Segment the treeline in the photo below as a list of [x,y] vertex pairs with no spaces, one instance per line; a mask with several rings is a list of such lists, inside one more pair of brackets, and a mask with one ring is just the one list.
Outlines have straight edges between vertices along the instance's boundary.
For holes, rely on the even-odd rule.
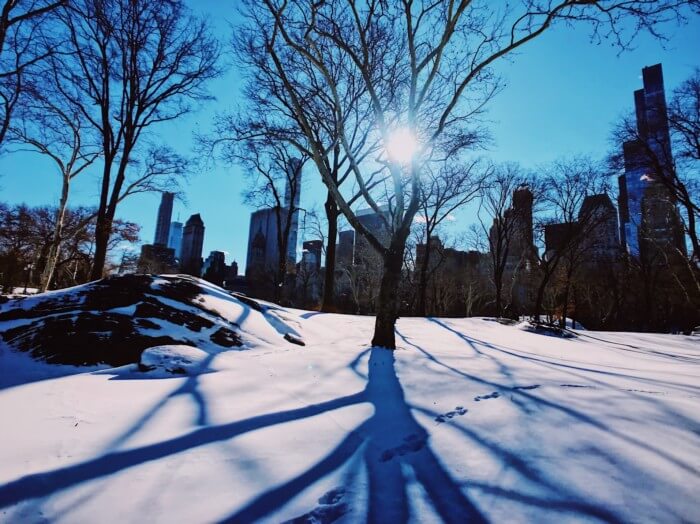
[[[55,264],[52,268],[47,263],[55,232],[58,209],[50,206],[32,207],[21,205],[10,206],[0,202],[0,282],[4,293],[10,293],[18,287],[22,292],[25,287],[38,289],[47,283],[48,272],[53,271],[52,288],[62,288],[88,282],[95,260],[95,247],[96,209],[83,207],[66,209]],[[139,240],[139,225],[117,219],[112,224],[108,254],[123,252]],[[113,257],[108,257],[109,262],[108,271],[112,272],[118,270],[118,264],[112,261]],[[121,269],[132,272],[135,268],[134,260],[128,258],[130,265]]]

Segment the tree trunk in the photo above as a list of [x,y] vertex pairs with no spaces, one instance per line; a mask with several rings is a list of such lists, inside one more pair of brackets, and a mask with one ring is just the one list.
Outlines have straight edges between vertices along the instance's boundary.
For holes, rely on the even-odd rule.
[[560,320],[560,326],[562,329],[566,328],[566,322],[568,306],[569,298],[569,283],[567,278],[567,282],[566,282],[562,300],[562,316]]
[[538,288],[536,299],[534,307],[534,321],[539,323],[541,315],[545,289],[549,279],[549,278],[546,274],[542,280]]
[[95,233],[95,251],[90,279],[93,280],[98,280],[104,277],[104,268],[106,261],[108,244],[112,227],[112,223],[108,216],[98,216]]
[[495,302],[495,307],[496,309],[495,314],[496,318],[500,318],[502,315],[502,277],[498,276],[495,280],[495,295],[496,293]]
[[[102,278],[106,261],[107,249],[112,226],[111,222],[108,218],[108,201],[110,186],[111,172],[114,161],[114,155],[110,156],[106,155],[103,170],[100,195],[100,202],[97,213],[95,235],[95,252],[90,276],[90,280],[98,280]],[[106,152],[110,146],[109,141],[106,137],[103,144]]]
[[418,297],[417,316],[425,317],[427,308],[426,306],[427,284],[428,277],[427,276],[429,264],[430,250],[430,235],[429,231],[427,235],[428,239],[426,243],[424,255],[421,266],[419,276]]
[[322,302],[320,310],[323,312],[335,312],[335,278],[337,226],[338,209],[329,191],[325,205],[326,216],[328,224],[324,282]]
[[400,238],[395,238],[384,260],[384,266],[377,303],[377,310],[374,335],[372,341],[372,346],[395,350],[395,324],[398,317],[399,302],[398,293],[407,231],[405,235],[399,234]]
[[56,217],[56,222],[52,240],[48,252],[44,269],[40,278],[40,287],[39,291],[43,293],[48,290],[52,280],[58,259],[60,246],[62,239],[62,235],[63,227],[67,205],[70,182],[68,178],[64,177],[62,188],[62,192]]

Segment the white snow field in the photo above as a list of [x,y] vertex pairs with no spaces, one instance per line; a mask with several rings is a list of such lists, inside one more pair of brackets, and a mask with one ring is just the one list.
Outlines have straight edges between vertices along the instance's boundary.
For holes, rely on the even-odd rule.
[[[0,356],[0,375],[27,374],[26,383],[15,375],[0,392],[0,521],[15,523],[54,522],[78,523],[299,522],[552,522],[700,522],[700,339],[696,337],[583,331],[568,339],[546,336],[485,319],[399,319],[396,352],[369,348],[373,318],[312,313],[279,308],[262,313],[222,299],[216,308],[235,307],[245,350],[217,351],[175,348],[174,359],[186,358],[185,374],[164,374],[163,368],[140,373],[135,364],[111,369],[65,368],[66,376],[5,348]],[[283,332],[297,334],[307,346],[292,345],[281,337]],[[152,354],[160,364],[168,359],[167,346]]]

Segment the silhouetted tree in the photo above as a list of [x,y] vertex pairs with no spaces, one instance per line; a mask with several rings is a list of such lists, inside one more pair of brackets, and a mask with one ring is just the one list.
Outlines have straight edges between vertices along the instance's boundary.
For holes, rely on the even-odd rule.
[[[632,0],[621,2],[563,0],[558,2],[532,0],[499,8],[466,0],[426,2],[370,0],[361,4],[348,0],[296,0],[266,0],[248,3],[249,23],[259,32],[259,42],[274,62],[287,94],[288,103],[306,138],[311,157],[334,200],[351,225],[381,254],[384,268],[379,294],[373,346],[395,348],[394,328],[399,306],[398,288],[401,277],[406,240],[419,207],[423,172],[433,160],[448,156],[455,158],[479,142],[480,135],[476,117],[499,86],[490,66],[559,22],[591,24],[594,38],[610,36],[623,48],[634,34],[645,28],[658,35],[658,24],[679,16],[684,5],[698,6],[696,1]],[[386,244],[361,224],[327,167],[325,146],[314,139],[314,113],[306,96],[286,74],[313,69],[323,81],[322,91],[328,94],[337,118],[339,145],[349,160],[364,202],[378,214],[381,208],[376,195],[362,186],[380,168],[389,179],[381,194],[383,202],[390,206],[390,239]],[[400,159],[390,154],[382,155],[374,162],[360,162],[348,142],[357,124],[342,112],[357,79],[364,87],[354,106],[371,109],[373,131],[389,151],[399,129],[404,137],[412,135],[418,143],[416,153],[409,159]]]
[[[89,103],[81,106],[83,113],[100,135],[104,161],[97,209],[94,265],[91,275],[95,280],[103,275],[112,226],[118,205],[128,191],[134,192],[136,188],[128,179],[133,160],[142,153],[147,134],[155,125],[176,119],[192,110],[193,103],[209,100],[204,84],[218,74],[219,46],[205,21],[192,15],[181,0],[73,0],[58,11],[65,35],[65,69],[61,74],[63,79],[69,81],[75,91],[88,99]],[[151,147],[151,151],[163,150],[159,147]]]
[[56,168],[61,179],[61,190],[55,223],[55,229],[47,243],[48,249],[40,281],[39,290],[43,292],[49,289],[58,258],[58,254],[63,237],[63,224],[69,198],[70,188],[74,178],[94,163],[101,155],[100,142],[94,129],[81,110],[87,103],[86,98],[79,92],[72,91],[70,86],[64,84],[61,74],[65,65],[60,56],[54,55],[47,58],[37,72],[31,76],[24,89],[23,102],[17,112],[17,118],[9,130],[9,139],[13,143],[28,147],[32,151],[49,158]]
[[66,5],[68,0],[5,0],[0,3],[0,146],[2,145],[11,122],[12,115],[18,104],[25,85],[26,77],[30,70],[53,53],[54,48],[46,33],[51,31],[45,31],[46,21],[58,7]]

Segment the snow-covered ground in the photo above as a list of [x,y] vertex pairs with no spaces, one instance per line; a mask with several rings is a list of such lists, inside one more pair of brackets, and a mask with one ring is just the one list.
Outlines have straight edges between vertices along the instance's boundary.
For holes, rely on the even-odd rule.
[[[27,373],[29,382],[0,389],[0,522],[278,522],[298,518],[297,522],[598,522],[700,522],[700,337],[581,331],[570,339],[542,335],[483,319],[400,319],[397,328],[397,352],[368,348],[373,319],[278,309],[262,314],[255,311],[240,320],[242,338],[249,349],[202,354],[187,348],[174,351],[186,375],[137,370],[136,364],[51,378],[45,366],[5,350],[0,357],[0,374]],[[167,347],[149,356],[154,366],[168,360]],[[304,348],[281,339],[285,331],[302,337]]]

